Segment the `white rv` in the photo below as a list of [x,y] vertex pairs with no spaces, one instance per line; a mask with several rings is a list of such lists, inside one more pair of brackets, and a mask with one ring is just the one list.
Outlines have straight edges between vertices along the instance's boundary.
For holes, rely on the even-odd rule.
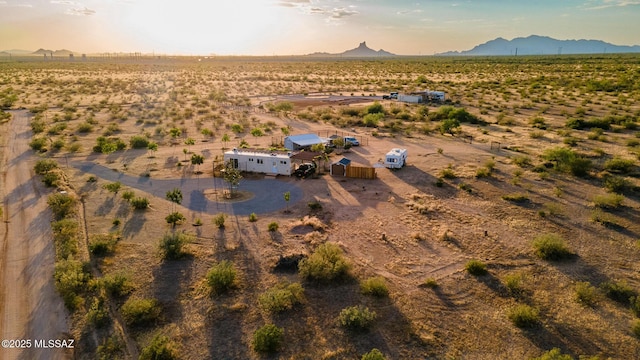
[[273,175],[291,175],[293,171],[293,165],[290,152],[274,152],[244,149],[234,149],[224,153],[224,159],[225,163],[231,161],[234,167],[242,171],[268,174]]
[[386,154],[385,159],[385,166],[388,168],[401,168],[405,165],[407,157],[407,149],[394,148]]

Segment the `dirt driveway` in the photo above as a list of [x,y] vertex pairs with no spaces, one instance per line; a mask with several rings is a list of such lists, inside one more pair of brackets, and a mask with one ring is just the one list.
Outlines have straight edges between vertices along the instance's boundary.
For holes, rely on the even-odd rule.
[[[31,340],[30,349],[6,348],[4,341],[0,353],[0,359],[69,359],[73,357],[71,352],[59,349],[36,348],[36,340],[68,339],[67,313],[62,300],[55,289],[53,277],[55,256],[50,223],[52,217],[46,202],[47,197],[43,185],[33,173],[34,156],[28,145],[31,136],[28,111],[14,111],[12,121],[2,125],[3,142],[0,191],[3,197],[4,225],[0,231],[1,238],[0,273],[0,326],[3,340]],[[28,347],[28,341],[21,344]]]

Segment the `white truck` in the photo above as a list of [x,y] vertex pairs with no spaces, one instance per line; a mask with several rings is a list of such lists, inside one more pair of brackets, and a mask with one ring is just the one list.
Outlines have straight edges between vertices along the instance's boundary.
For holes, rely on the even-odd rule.
[[394,148],[386,154],[385,159],[385,163],[384,163],[387,168],[396,169],[402,168],[405,165],[407,157],[407,149]]

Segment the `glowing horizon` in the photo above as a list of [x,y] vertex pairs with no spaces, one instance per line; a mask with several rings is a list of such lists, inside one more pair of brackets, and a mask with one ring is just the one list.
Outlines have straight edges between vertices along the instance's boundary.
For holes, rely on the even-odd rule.
[[40,48],[54,50],[65,49],[80,53],[130,53],[191,55],[302,55],[317,52],[338,53],[352,48],[364,40],[374,50],[382,49],[400,55],[423,55],[456,50],[461,51],[499,37],[510,39],[532,35],[548,36],[558,39],[596,39],[619,45],[640,45],[640,0],[569,0],[560,2],[548,0],[530,2],[489,0],[485,1],[401,0],[396,1],[332,0],[258,0],[207,2],[188,0],[177,2],[162,0],[0,0],[0,50],[21,49],[34,51]]

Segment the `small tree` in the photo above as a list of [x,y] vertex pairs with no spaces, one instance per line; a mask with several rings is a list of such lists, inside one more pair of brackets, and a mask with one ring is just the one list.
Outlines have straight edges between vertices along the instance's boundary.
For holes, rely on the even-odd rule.
[[179,212],[176,211],[171,213],[165,217],[166,222],[172,225],[172,228],[176,228],[174,227],[179,223],[183,222],[185,219],[184,215],[183,215]]
[[226,145],[230,140],[230,139],[229,135],[225,133],[222,137],[221,140],[222,141],[224,145],[223,144],[223,149],[226,149]]
[[103,188],[112,193],[117,194],[120,190],[122,186],[123,185],[119,182],[115,182],[111,183],[103,185]]
[[177,137],[181,136],[182,132],[181,129],[177,128],[173,127],[175,128],[170,129],[170,133],[171,137],[175,140]]
[[204,163],[204,156],[199,154],[192,154],[191,159],[191,163],[196,166],[196,172],[198,172],[199,166],[200,165]]
[[154,142],[149,142],[147,146],[147,149],[149,153],[149,157],[154,157],[155,152],[157,152],[158,148],[158,144]]
[[225,166],[223,177],[224,181],[228,183],[231,197],[235,194],[235,190],[239,184],[242,177],[239,169],[235,168],[232,161],[228,161]]
[[174,188],[173,190],[167,191],[166,195],[166,199],[172,202],[173,204],[173,209],[171,210],[175,211],[175,204],[180,204],[183,199],[183,195],[180,189],[178,188]]
[[195,140],[194,139],[189,137],[184,142],[185,146],[186,144],[187,146],[188,153],[190,153],[190,146],[194,145],[195,144]]
[[286,212],[288,213],[289,211],[288,206],[290,199],[290,192],[288,191],[283,194],[285,202],[286,202]]

